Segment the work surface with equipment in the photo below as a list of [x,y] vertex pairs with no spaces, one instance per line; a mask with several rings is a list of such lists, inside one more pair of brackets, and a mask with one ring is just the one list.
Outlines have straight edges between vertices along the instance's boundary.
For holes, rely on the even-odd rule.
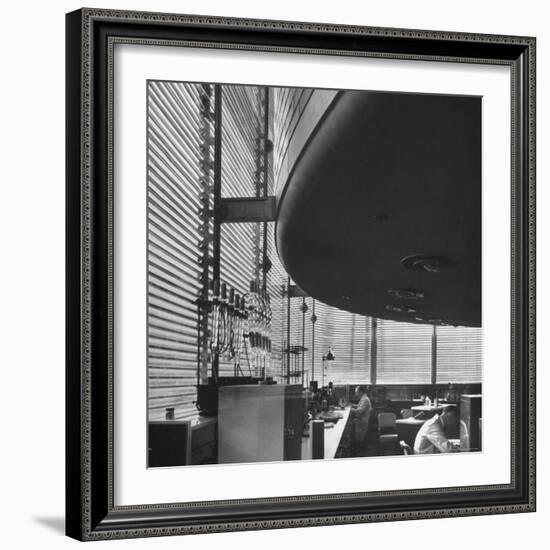
[[[477,394],[459,394],[455,400],[420,400],[387,399],[381,402],[374,399],[369,414],[368,428],[363,442],[356,441],[355,419],[352,413],[358,402],[352,386],[340,386],[304,389],[300,384],[269,384],[257,382],[243,385],[229,384],[218,389],[215,413],[202,414],[190,421],[158,421],[149,423],[150,439],[150,467],[216,463],[241,463],[344,458],[364,456],[399,455],[413,454],[415,440],[424,424],[440,417],[446,408],[451,407],[457,410],[457,425],[445,432],[453,452],[481,450],[481,396]],[[155,438],[159,441],[170,441],[166,448],[155,448]],[[397,414],[393,412],[397,407],[401,408]]]
[[[422,452],[447,452],[481,450],[481,97],[372,91],[311,89],[207,83],[152,81],[148,82],[147,287],[148,467],[309,460],[409,454],[422,447]],[[440,133],[442,125],[454,131]]]

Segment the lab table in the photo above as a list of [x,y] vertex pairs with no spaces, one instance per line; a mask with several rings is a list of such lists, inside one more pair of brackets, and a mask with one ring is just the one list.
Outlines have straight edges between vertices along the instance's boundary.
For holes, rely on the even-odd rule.
[[424,405],[426,404],[411,406],[411,410],[415,412],[436,412],[442,410],[449,405],[446,403],[438,403],[438,405],[430,404],[432,405]]
[[[351,428],[350,415],[351,407],[347,406],[342,410],[336,410],[332,412],[341,413],[342,417],[335,423],[329,422],[325,422],[324,437],[324,458],[329,459],[338,458],[341,451],[346,446],[350,428]],[[302,437],[302,459],[307,460],[312,458],[312,438],[310,429],[310,437]]]

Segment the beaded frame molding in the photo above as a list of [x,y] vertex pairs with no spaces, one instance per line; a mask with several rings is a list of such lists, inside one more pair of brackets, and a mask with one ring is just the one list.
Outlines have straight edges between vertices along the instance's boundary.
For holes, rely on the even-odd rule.
[[[535,38],[524,37],[383,28],[92,9],[83,9],[67,14],[66,56],[67,130],[66,153],[67,240],[66,429],[66,535],[82,540],[93,540],[388,521],[534,511],[536,503],[535,456]],[[113,50],[116,43],[243,49],[270,52],[279,52],[506,65],[511,69],[511,191],[512,203],[511,374],[511,483],[500,485],[250,499],[192,503],[115,506],[113,494],[113,193]]]

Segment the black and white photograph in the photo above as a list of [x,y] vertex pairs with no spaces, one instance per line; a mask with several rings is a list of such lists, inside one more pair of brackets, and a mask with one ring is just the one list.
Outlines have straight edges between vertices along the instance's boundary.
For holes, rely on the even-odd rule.
[[[416,28],[327,20],[323,23],[240,17],[82,8],[66,14],[66,107],[66,534],[78,540],[171,536],[394,522],[390,537],[400,545],[423,539],[425,533],[399,531],[398,522],[446,518],[432,540],[463,544],[481,538],[451,518],[532,512],[536,509],[535,258],[535,36],[494,33],[498,22],[485,21],[476,32],[440,31],[437,24]],[[369,544],[386,546],[385,537],[366,535]]]
[[397,457],[483,452],[482,169],[482,100],[481,96],[364,90],[283,87],[224,83],[147,80],[147,236],[147,404],[147,468],[158,468],[243,463]]
[[2,62],[2,350],[2,547],[7,549],[74,550],[87,541],[112,550],[305,550],[353,547],[380,550],[431,547],[443,550],[522,550],[549,538],[550,476],[545,474],[550,450],[550,409],[544,402],[550,356],[550,293],[544,283],[550,279],[550,161],[545,153],[549,139],[550,39],[548,4],[539,0],[463,1],[448,6],[438,1],[335,2],[226,0],[63,0],[55,2],[3,3]]

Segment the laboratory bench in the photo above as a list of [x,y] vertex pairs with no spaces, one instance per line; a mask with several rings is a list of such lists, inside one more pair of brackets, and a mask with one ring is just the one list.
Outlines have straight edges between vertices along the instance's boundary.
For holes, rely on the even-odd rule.
[[[351,429],[352,425],[350,417],[351,406],[347,406],[342,410],[337,409],[331,412],[342,416],[335,422],[325,422],[324,431],[324,458],[329,459],[338,458],[350,455],[351,435]],[[301,456],[303,460],[308,460],[313,458],[313,434],[311,428],[307,437],[302,437]]]

